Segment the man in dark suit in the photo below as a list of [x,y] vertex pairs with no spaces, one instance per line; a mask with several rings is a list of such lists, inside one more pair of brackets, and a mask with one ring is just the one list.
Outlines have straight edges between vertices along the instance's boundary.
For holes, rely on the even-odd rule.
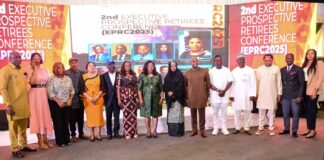
[[116,51],[116,56],[115,54],[112,58],[112,60],[121,61],[130,60],[131,58],[132,57],[128,54],[127,53],[127,48],[126,46],[122,44],[118,44],[115,49]]
[[[116,62],[112,61],[107,63],[108,72],[104,73],[103,75],[106,91],[105,100],[106,120],[107,136],[108,140],[111,140],[113,136],[116,138],[122,138],[119,134],[120,124],[119,122],[120,108],[118,105],[117,94],[117,88],[116,90],[117,82],[117,75],[116,70],[115,63]],[[114,123],[113,132],[112,130],[112,113],[114,116]]]
[[292,112],[293,118],[292,129],[293,133],[292,136],[294,137],[298,137],[297,130],[298,130],[299,118],[299,105],[301,102],[304,89],[304,73],[301,67],[297,66],[293,64],[294,60],[294,56],[292,53],[288,53],[285,58],[287,65],[281,69],[282,87],[283,92],[282,93],[282,108],[284,119],[284,130],[278,134],[284,135],[285,134],[289,134],[290,132],[290,109]]

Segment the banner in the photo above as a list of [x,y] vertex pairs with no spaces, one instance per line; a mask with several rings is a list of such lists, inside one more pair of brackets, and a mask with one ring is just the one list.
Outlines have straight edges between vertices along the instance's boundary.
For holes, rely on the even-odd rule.
[[244,54],[246,58],[246,64],[255,68],[263,64],[263,55],[269,53],[274,55],[274,62],[281,67],[285,65],[284,56],[288,53],[293,53],[295,56],[295,62],[299,65],[302,63],[306,50],[315,47],[317,4],[313,3],[295,2],[275,2],[269,2],[251,3],[235,5],[229,5],[229,39],[230,47],[229,45],[230,68],[233,69],[236,65],[236,58],[238,54]]
[[43,57],[44,63],[43,65],[51,70],[54,62],[59,61],[66,63],[71,55],[71,50],[69,10],[69,6],[49,4],[17,2],[7,2],[0,2],[0,68],[7,64],[9,57],[9,53],[15,50],[21,53],[23,62],[23,66],[29,66],[30,55],[34,52],[39,52]]
[[225,6],[219,5],[212,6],[210,5],[122,5],[111,5],[97,6],[71,6],[71,26],[72,34],[73,52],[79,55],[87,54],[87,60],[95,62],[100,66],[104,67],[106,62],[110,60],[115,60],[119,66],[124,60],[129,60],[133,62],[135,71],[139,69],[148,60],[154,60],[158,67],[157,69],[162,71],[170,60],[177,60],[179,63],[179,67],[184,70],[191,68],[190,61],[191,57],[197,57],[200,61],[201,67],[210,68],[212,65],[213,52],[225,52]]

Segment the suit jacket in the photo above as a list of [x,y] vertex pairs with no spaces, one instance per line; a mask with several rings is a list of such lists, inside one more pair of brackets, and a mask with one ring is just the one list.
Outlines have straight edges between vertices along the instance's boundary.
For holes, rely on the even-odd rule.
[[99,56],[99,60],[96,60],[96,55],[93,55],[89,56],[88,61],[92,62],[96,62],[94,61],[99,62],[106,62],[111,59],[110,58],[109,56],[111,56],[107,53],[101,53]]
[[294,65],[293,64],[289,72],[287,70],[287,66],[281,68],[280,73],[281,71],[282,87],[282,98],[285,99],[294,99],[298,97],[303,97],[305,79],[304,77],[304,73],[301,67]]
[[[125,58],[119,61],[127,60],[131,60],[131,56],[130,55],[126,53],[125,57],[123,57]],[[114,55],[112,58],[112,60],[117,60],[118,56],[119,55]]]
[[116,71],[115,80],[114,86],[112,83],[110,79],[109,71],[107,71],[107,72],[103,74],[103,76],[105,87],[106,94],[104,98],[105,98],[105,105],[108,107],[112,105],[112,103],[115,103],[116,106],[118,101],[117,98],[117,88],[116,90],[117,83],[117,79],[118,75]]
[[308,78],[306,92],[307,95],[311,95],[313,94],[315,89],[318,89],[318,92],[316,94],[318,95],[322,93],[322,84],[324,80],[324,72],[323,67],[324,69],[324,63],[321,61],[317,61],[316,71],[315,73],[311,72],[312,73],[308,74]]

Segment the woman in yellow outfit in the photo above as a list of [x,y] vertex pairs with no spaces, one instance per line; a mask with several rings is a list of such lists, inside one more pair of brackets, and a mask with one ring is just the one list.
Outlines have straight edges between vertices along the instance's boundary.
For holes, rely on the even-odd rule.
[[[103,113],[104,100],[103,98],[104,92],[104,87],[103,80],[99,73],[97,73],[97,71],[95,63],[91,62],[90,62],[86,65],[87,73],[83,74],[81,79],[80,84],[81,93],[83,97],[83,101],[85,108],[87,119],[87,125],[90,129],[91,127],[91,132],[90,141],[92,142],[96,139],[100,141],[102,140],[101,133],[101,128],[104,124]],[[95,132],[94,134],[96,127],[97,129],[97,134],[95,137]]]

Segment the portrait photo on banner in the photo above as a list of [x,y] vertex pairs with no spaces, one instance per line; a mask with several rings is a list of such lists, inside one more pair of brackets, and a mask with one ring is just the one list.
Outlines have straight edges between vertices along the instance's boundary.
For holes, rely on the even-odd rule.
[[137,77],[143,72],[144,65],[133,65],[133,71],[135,72]]
[[153,48],[152,43],[134,43],[133,45],[134,51],[133,56],[133,60],[137,61],[141,61],[154,60]]
[[89,44],[88,47],[88,61],[91,62],[99,62],[104,63],[110,60],[111,59],[111,55],[109,51],[109,45],[107,44]]
[[159,60],[171,60],[175,58],[175,50],[174,43],[155,43],[155,47],[156,59]]
[[179,47],[179,59],[182,60],[188,60],[192,58],[190,57],[197,57],[198,59],[205,60],[210,60],[212,57],[212,52],[211,54],[212,48],[211,37],[211,31],[208,30],[204,31],[199,30],[201,31],[187,30],[189,31],[179,31],[178,33]]
[[126,61],[130,61],[132,58],[131,59],[132,51],[132,45],[127,43],[116,43],[112,44],[111,50],[112,54],[112,60],[115,61],[120,61],[122,62],[128,60]]

